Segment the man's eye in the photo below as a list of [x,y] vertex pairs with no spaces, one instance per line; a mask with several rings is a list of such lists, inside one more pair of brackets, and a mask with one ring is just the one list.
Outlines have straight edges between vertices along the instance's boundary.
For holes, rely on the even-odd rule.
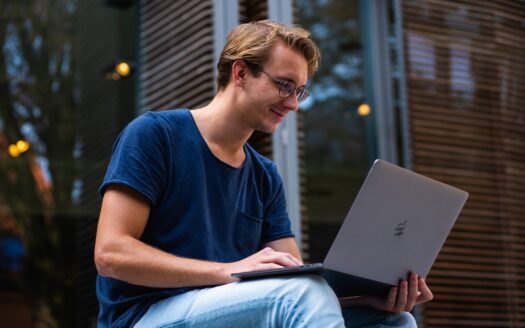
[[290,92],[291,91],[293,91],[293,87],[290,83],[282,81],[279,81],[279,85],[286,90]]

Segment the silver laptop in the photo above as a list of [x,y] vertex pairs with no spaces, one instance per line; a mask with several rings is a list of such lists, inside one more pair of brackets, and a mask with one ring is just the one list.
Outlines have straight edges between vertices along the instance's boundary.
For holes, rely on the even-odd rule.
[[320,274],[327,280],[338,296],[385,294],[401,280],[406,279],[409,272],[414,272],[421,276],[426,277],[468,197],[469,193],[381,160],[376,160],[372,166],[339,231],[323,263],[309,264],[302,266],[277,269],[236,273],[231,275],[242,280],[279,276],[311,273]]

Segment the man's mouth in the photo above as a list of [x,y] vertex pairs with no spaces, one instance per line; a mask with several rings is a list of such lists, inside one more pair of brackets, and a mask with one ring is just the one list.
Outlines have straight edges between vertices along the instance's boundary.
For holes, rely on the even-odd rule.
[[285,114],[276,110],[272,108],[270,108],[271,111],[281,119],[283,119],[285,115]]

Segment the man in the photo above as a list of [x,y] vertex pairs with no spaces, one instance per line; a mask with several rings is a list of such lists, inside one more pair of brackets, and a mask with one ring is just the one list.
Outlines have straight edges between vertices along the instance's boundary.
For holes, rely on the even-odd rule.
[[422,278],[412,275],[384,299],[366,297],[340,301],[347,310],[342,314],[339,302],[331,289],[321,277],[307,275],[294,278],[279,278],[237,283],[230,273],[253,270],[295,266],[302,263],[300,253],[291,233],[281,181],[274,164],[254,151],[246,142],[254,130],[273,132],[288,113],[297,110],[299,103],[308,96],[306,81],[317,69],[320,56],[318,49],[305,30],[268,21],[239,25],[230,33],[218,64],[217,94],[208,106],[194,110],[176,110],[145,114],[130,123],[117,139],[110,164],[101,189],[103,197],[95,248],[95,260],[98,272],[97,293],[100,304],[99,327],[343,327],[345,323],[349,326],[381,324],[385,327],[414,327],[414,320],[407,312],[416,304],[430,300],[432,295]]

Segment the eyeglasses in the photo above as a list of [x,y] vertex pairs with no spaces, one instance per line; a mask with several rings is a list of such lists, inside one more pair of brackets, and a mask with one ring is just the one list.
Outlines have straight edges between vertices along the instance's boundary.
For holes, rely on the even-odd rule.
[[279,94],[282,98],[286,98],[295,93],[298,103],[302,102],[309,97],[310,93],[308,89],[304,86],[297,88],[296,87],[295,83],[277,78],[264,71],[260,65],[254,64],[250,62],[246,62],[251,66],[257,71],[259,71],[267,75],[270,80],[277,86],[279,90]]

